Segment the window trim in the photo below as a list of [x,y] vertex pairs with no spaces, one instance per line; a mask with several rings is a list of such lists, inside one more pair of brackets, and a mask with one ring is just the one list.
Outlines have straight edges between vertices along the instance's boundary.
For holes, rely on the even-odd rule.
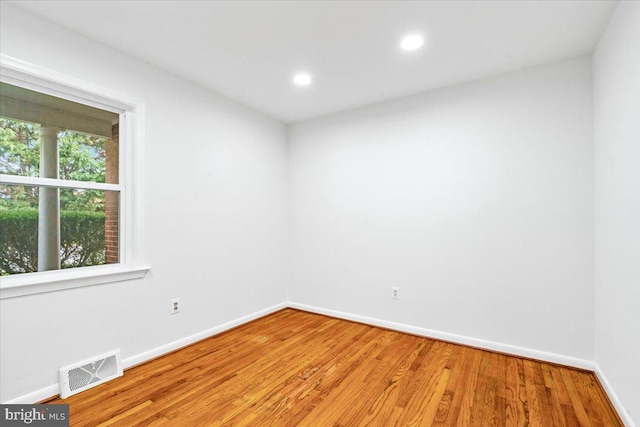
[[14,175],[0,174],[0,182],[6,184],[45,187],[75,189],[97,190],[122,192],[124,187],[122,184],[113,184],[96,182],[67,180],[51,178],[45,178]]
[[42,178],[19,177],[11,175],[0,175],[0,182],[63,187],[83,188],[94,187],[107,190],[112,186],[122,190],[120,201],[120,262],[116,264],[82,267],[52,271],[27,273],[10,276],[1,276],[0,281],[0,299],[8,298],[140,278],[151,268],[143,263],[143,180],[144,102],[20,60],[0,53],[0,81],[61,98],[120,114],[120,141],[119,184],[81,183]]

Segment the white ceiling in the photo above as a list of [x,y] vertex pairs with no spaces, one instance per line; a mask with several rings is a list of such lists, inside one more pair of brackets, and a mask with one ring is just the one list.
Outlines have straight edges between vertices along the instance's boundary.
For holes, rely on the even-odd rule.
[[[604,29],[616,4],[612,1],[503,1],[249,1],[18,1],[16,5],[80,33],[175,73],[277,119],[289,123],[441,87],[559,60],[591,53]],[[426,44],[416,52],[405,52],[398,49],[402,35],[416,32],[425,34]],[[305,89],[292,85],[293,72],[306,71],[313,75],[313,84]]]

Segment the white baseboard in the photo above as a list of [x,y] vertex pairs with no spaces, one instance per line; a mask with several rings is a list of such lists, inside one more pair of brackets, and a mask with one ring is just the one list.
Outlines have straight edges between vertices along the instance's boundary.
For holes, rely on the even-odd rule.
[[49,386],[45,387],[11,400],[1,403],[6,404],[32,404],[46,400],[59,394],[59,384],[54,384]]
[[596,362],[594,371],[597,377],[608,396],[610,400],[614,406],[618,414],[624,423],[626,427],[636,427],[631,417],[626,411],[620,400],[598,364]]
[[[235,327],[283,309],[287,307],[288,303],[280,303],[275,305],[214,327],[169,343],[139,354],[123,359],[123,366],[125,369],[139,364],[187,346],[201,340],[226,331]],[[33,404],[54,397],[59,394],[59,388],[58,384],[53,384],[11,400],[1,403],[6,404]]]
[[311,312],[381,327],[398,331],[454,343],[461,344],[497,352],[544,361],[591,371],[595,370],[595,364],[593,361],[511,345],[428,329],[364,316],[292,302],[288,302],[289,307]]

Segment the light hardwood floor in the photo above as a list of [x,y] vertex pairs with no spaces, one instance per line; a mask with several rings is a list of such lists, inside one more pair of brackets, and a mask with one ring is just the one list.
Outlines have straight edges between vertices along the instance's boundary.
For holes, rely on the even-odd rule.
[[123,377],[66,399],[50,403],[70,403],[71,426],[133,426],[137,425],[200,426],[444,426],[623,426],[593,373],[467,347],[290,309],[285,309],[126,371]]

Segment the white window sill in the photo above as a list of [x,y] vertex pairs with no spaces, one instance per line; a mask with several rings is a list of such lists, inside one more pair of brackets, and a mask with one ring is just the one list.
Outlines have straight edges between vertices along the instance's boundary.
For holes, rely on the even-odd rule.
[[104,265],[106,266],[87,267],[44,272],[22,274],[11,276],[0,276],[0,299],[57,291],[74,288],[84,287],[108,283],[142,278],[152,267],[146,266],[129,267],[121,265]]

